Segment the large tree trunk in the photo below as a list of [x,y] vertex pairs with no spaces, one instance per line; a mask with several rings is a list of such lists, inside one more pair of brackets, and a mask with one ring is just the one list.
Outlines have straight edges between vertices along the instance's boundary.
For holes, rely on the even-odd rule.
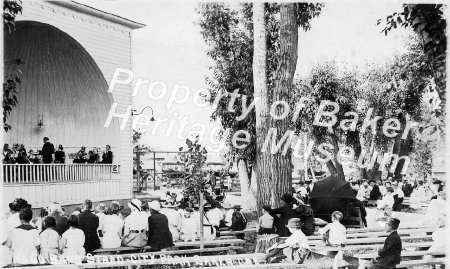
[[270,201],[270,193],[266,193],[271,189],[270,185],[276,182],[271,182],[271,169],[270,165],[272,160],[271,155],[263,153],[264,139],[268,132],[270,122],[269,113],[269,106],[266,69],[266,40],[265,17],[265,10],[263,2],[254,2],[253,7],[254,42],[253,67],[254,93],[254,99],[259,101],[255,104],[256,122],[256,142],[257,146],[256,153],[256,163],[255,168],[252,174],[257,179],[258,185],[257,203],[258,205],[258,213],[262,213],[262,205]]
[[[294,3],[280,4],[280,45],[278,65],[275,74],[274,89],[272,95],[272,104],[279,101],[289,104],[292,94],[293,82],[298,56],[298,27]],[[283,150],[278,150],[273,156],[273,160],[270,164],[270,168],[272,172],[272,176],[269,180],[270,185],[261,185],[261,193],[265,193],[262,197],[262,203],[270,203],[275,206],[280,206],[282,195],[291,191],[292,181],[292,170],[291,149],[283,156]],[[272,124],[277,130],[277,142],[281,139],[290,128],[289,117],[278,120],[272,117],[271,120]],[[284,110],[283,106],[278,106],[275,113],[279,115],[283,114]]]
[[238,162],[238,174],[240,182],[241,192],[241,201],[242,211],[245,212],[249,212],[255,210],[256,210],[256,193],[252,190],[251,185],[251,179],[250,181],[246,160],[242,159],[241,158]]

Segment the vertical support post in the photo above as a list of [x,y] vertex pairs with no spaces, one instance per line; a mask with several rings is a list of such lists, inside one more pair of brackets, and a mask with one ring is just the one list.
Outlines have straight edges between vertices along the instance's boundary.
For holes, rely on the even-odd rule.
[[199,205],[200,224],[200,249],[203,250],[204,248],[204,219],[203,214],[204,216],[203,196],[203,192],[201,190],[200,194]]
[[136,147],[136,165],[137,183],[137,191],[139,192],[141,191],[140,174],[140,148],[138,144]]
[[156,152],[153,152],[153,183],[154,187],[153,190],[156,190]]

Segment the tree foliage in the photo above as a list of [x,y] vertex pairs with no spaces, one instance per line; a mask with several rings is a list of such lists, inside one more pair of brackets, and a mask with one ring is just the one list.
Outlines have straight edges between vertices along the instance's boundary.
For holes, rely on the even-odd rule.
[[[404,4],[402,12],[397,12],[386,17],[385,22],[385,26],[382,31],[387,35],[388,32],[398,27],[408,27],[413,29],[416,34],[420,37],[422,47],[426,57],[426,67],[430,70],[435,73],[436,87],[441,99],[444,104],[445,102],[446,68],[446,54],[447,44],[445,10],[448,6],[441,4]],[[382,21],[381,19],[378,22],[379,25]]]
[[4,27],[8,29],[10,33],[14,30],[15,24],[15,20],[17,15],[22,13],[22,1],[20,0],[4,0],[3,3],[4,3],[3,8],[3,13]]
[[199,204],[200,194],[201,192],[205,193],[205,185],[208,180],[208,176],[209,174],[206,168],[207,153],[206,148],[201,146],[198,142],[198,139],[193,141],[186,139],[187,150],[183,152],[184,148],[181,146],[178,160],[179,159],[178,163],[184,165],[189,176],[183,181],[183,191],[184,197],[189,197],[191,203]]
[[[253,100],[253,75],[252,70],[253,48],[253,42],[252,3],[241,3],[239,10],[233,10],[225,3],[200,3],[197,10],[200,16],[198,23],[202,35],[208,47],[207,54],[214,62],[210,69],[213,75],[205,79],[211,94],[211,104],[213,104],[216,97],[224,93],[232,93],[237,89],[239,94],[247,96],[245,99],[238,97],[232,107],[234,111],[230,112],[228,109],[232,96],[222,97],[216,106],[211,118],[219,121],[224,129],[230,128],[230,132],[221,134],[223,139],[227,142],[229,151],[225,154],[232,162],[242,158],[251,164],[255,163],[256,137],[255,123],[256,119],[253,109],[244,120],[235,120],[242,112],[242,101],[248,107]],[[278,64],[279,54],[279,4],[269,3],[265,5],[266,14],[267,46],[267,75],[269,88],[273,88],[275,71]],[[295,3],[298,26],[306,30],[310,30],[310,20],[320,14],[323,4]],[[243,149],[237,149],[231,146],[231,139],[237,130],[246,130],[251,134],[250,143]],[[269,101],[272,97],[270,89],[269,91]]]
[[141,167],[143,163],[141,159],[140,159],[138,164],[137,155],[139,155],[139,158],[144,156],[148,154],[152,151],[152,148],[146,145],[139,144],[140,138],[141,140],[142,133],[138,132],[135,130],[133,130],[132,140],[133,146],[133,161],[134,167],[136,170],[138,166]]
[[[20,77],[21,73],[20,66],[25,63],[19,59],[15,59],[15,60],[4,62],[5,67],[13,71],[9,74],[6,75],[3,84],[3,124],[5,132],[6,132],[12,128],[10,124],[7,123],[7,120],[11,113],[14,107],[17,107],[18,101],[17,96],[18,92],[18,88],[21,82]],[[15,19],[18,14],[23,12],[22,11],[21,1],[9,0],[4,0],[3,11],[4,30],[8,29],[9,34],[14,30],[15,26]]]

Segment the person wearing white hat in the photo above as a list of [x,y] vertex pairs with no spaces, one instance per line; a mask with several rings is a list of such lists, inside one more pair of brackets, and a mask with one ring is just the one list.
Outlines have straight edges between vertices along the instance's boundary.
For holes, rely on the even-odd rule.
[[168,219],[169,227],[174,242],[179,240],[180,238],[180,232],[182,224],[182,217],[179,212],[175,210],[175,206],[176,206],[173,201],[169,201],[164,204],[163,205],[163,209],[161,209],[160,213],[165,215]]
[[128,246],[139,247],[144,247],[147,243],[148,220],[148,216],[146,212],[141,211],[142,203],[139,199],[132,199],[128,205],[131,210],[130,215],[125,219],[124,232],[124,236],[122,240],[122,245]]
[[61,235],[68,229],[67,223],[68,219],[68,218],[62,215],[62,209],[61,205],[57,203],[52,203],[48,208],[48,212],[49,216],[54,217],[56,221],[56,230],[60,236]]
[[151,215],[148,218],[148,242],[147,244],[151,247],[151,251],[159,251],[173,246],[173,239],[169,229],[168,219],[165,215],[160,213],[161,209],[160,202],[154,200],[154,201],[150,202],[149,205]]

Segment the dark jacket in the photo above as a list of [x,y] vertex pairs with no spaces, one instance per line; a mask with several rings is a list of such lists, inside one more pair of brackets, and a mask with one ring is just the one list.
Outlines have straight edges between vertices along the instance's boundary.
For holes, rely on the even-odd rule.
[[51,163],[53,159],[51,155],[55,153],[55,149],[53,144],[49,142],[44,143],[44,144],[40,153],[41,153],[43,160],[44,163]]
[[56,151],[55,153],[55,157],[54,162],[57,163],[65,163],[66,156],[64,151]]
[[113,160],[113,155],[112,151],[108,151],[102,155],[102,162],[100,163],[108,164],[112,164]]
[[398,235],[397,231],[393,231],[386,239],[383,248],[379,251],[377,260],[376,265],[383,267],[390,268],[395,266],[395,265],[400,263],[401,259],[402,242],[399,235]]
[[50,216],[54,218],[56,222],[56,226],[55,230],[57,231],[59,235],[61,235],[68,229],[67,222],[68,218],[59,214],[60,213],[53,213],[48,216]]
[[379,189],[378,185],[374,185],[369,195],[369,200],[377,200],[381,198],[382,196],[382,195]]
[[302,222],[302,226],[301,229],[304,234],[308,236],[314,234],[315,230],[315,226],[313,212],[310,206],[301,204],[293,211],[296,211],[299,215]]
[[167,217],[163,214],[159,213],[156,213],[148,217],[148,225],[149,229],[148,244],[151,248],[152,251],[156,251],[173,246],[173,239],[169,229],[168,221]]
[[89,210],[84,211],[78,215],[79,223],[79,228],[84,232],[85,236],[85,242],[84,247],[86,251],[86,253],[89,253],[99,248],[100,248],[100,241],[97,233],[97,229],[99,226],[99,218]]
[[281,237],[286,237],[291,235],[288,228],[285,226],[288,224],[288,220],[292,218],[299,218],[300,216],[293,208],[292,210],[293,205],[289,203],[285,203],[282,207],[274,209],[273,209],[269,212],[272,216],[277,214],[281,214],[281,216],[277,220],[275,226],[277,229],[277,234]]

